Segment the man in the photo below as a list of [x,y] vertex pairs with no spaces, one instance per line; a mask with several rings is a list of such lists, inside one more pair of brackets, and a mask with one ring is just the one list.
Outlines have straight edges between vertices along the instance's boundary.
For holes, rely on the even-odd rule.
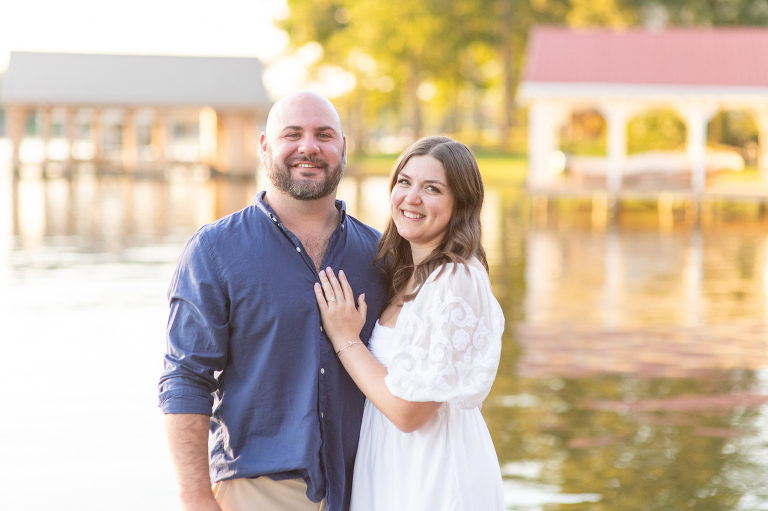
[[[313,288],[321,268],[343,269],[356,293],[365,293],[370,312],[361,335],[366,342],[386,299],[383,275],[372,266],[379,233],[346,214],[344,204],[334,198],[346,161],[346,142],[338,112],[325,97],[302,90],[278,101],[270,112],[259,146],[270,184],[256,198],[255,204],[200,229],[187,243],[169,288],[170,312],[164,370],[160,380],[160,406],[165,414],[171,454],[175,464],[183,510],[348,510],[352,475],[364,399],[341,365],[322,330]],[[208,456],[209,428],[213,439]]]

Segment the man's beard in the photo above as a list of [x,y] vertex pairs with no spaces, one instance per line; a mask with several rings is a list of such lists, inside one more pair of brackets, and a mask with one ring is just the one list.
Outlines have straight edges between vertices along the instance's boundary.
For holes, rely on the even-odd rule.
[[[345,154],[342,154],[342,162],[333,169],[329,170],[327,162],[315,158],[307,157],[287,159],[283,164],[278,164],[269,151],[266,156],[265,166],[267,175],[273,185],[295,199],[304,201],[320,199],[329,195],[335,191],[343,174]],[[297,161],[308,162],[322,167],[325,178],[319,182],[302,179],[295,179],[291,174],[291,164]]]

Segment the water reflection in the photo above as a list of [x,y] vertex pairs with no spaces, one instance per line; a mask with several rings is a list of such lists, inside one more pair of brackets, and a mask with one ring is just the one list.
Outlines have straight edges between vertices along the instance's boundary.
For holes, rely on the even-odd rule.
[[12,266],[40,266],[72,263],[98,256],[99,260],[122,260],[127,249],[161,243],[176,243],[187,239],[197,227],[246,206],[256,192],[256,183],[251,180],[209,179],[203,169],[194,167],[171,167],[163,178],[122,175],[104,175],[84,164],[73,175],[51,179],[37,178],[14,178],[10,187],[13,207],[12,228],[15,239]]
[[[519,189],[489,187],[483,219],[494,288],[508,318],[502,364],[492,393],[483,409],[502,464],[508,510],[768,510],[768,318],[768,230],[765,220],[747,218],[697,225],[649,214],[623,216],[614,224],[583,210],[553,211],[533,222],[538,207]],[[11,364],[0,378],[6,389],[27,381],[25,393],[12,393],[0,429],[8,459],[18,460],[3,469],[0,490],[16,508],[39,509],[88,509],[81,496],[83,473],[109,502],[132,487],[143,490],[109,509],[177,509],[174,480],[154,399],[166,310],[164,292],[181,246],[199,226],[250,204],[263,181],[210,180],[204,170],[191,167],[170,168],[162,179],[104,174],[85,166],[72,174],[46,178],[38,171],[15,177],[0,169],[0,269],[4,326],[2,347]],[[387,217],[387,178],[347,176],[339,188],[352,214],[381,229]],[[36,494],[26,482],[41,458],[60,476],[48,495]]]
[[544,225],[532,223],[524,233],[508,229],[506,236],[521,236],[517,241],[505,240],[522,260],[510,265],[506,290],[521,285],[526,291],[512,294],[504,309],[521,312],[508,331],[510,338],[493,395],[484,412],[491,426],[510,490],[510,509],[585,510],[668,509],[737,510],[768,509],[768,370],[768,330],[766,326],[766,223],[760,219],[702,226],[683,224],[663,230],[627,220],[596,229],[588,217],[552,218],[551,212]]

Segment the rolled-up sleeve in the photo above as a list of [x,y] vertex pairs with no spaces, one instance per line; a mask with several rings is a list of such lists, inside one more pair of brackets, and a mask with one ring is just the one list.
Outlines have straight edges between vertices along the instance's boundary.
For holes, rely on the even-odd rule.
[[181,255],[168,292],[170,312],[167,328],[167,347],[159,387],[160,408],[165,413],[175,413],[212,414],[213,392],[217,389],[216,372],[223,370],[227,359],[229,340],[229,305],[228,294],[221,275],[221,271],[210,245],[203,232],[198,232],[188,242]]

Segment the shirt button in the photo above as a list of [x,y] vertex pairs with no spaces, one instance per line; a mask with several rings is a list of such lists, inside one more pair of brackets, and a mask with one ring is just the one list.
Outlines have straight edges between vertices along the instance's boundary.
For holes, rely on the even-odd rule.
[[321,368],[320,371],[321,374],[324,374],[325,372],[324,368]]
[[324,413],[322,412],[320,413],[321,419],[324,418]]
[[299,252],[301,252],[301,248],[300,247],[296,247],[297,252],[301,253]]

